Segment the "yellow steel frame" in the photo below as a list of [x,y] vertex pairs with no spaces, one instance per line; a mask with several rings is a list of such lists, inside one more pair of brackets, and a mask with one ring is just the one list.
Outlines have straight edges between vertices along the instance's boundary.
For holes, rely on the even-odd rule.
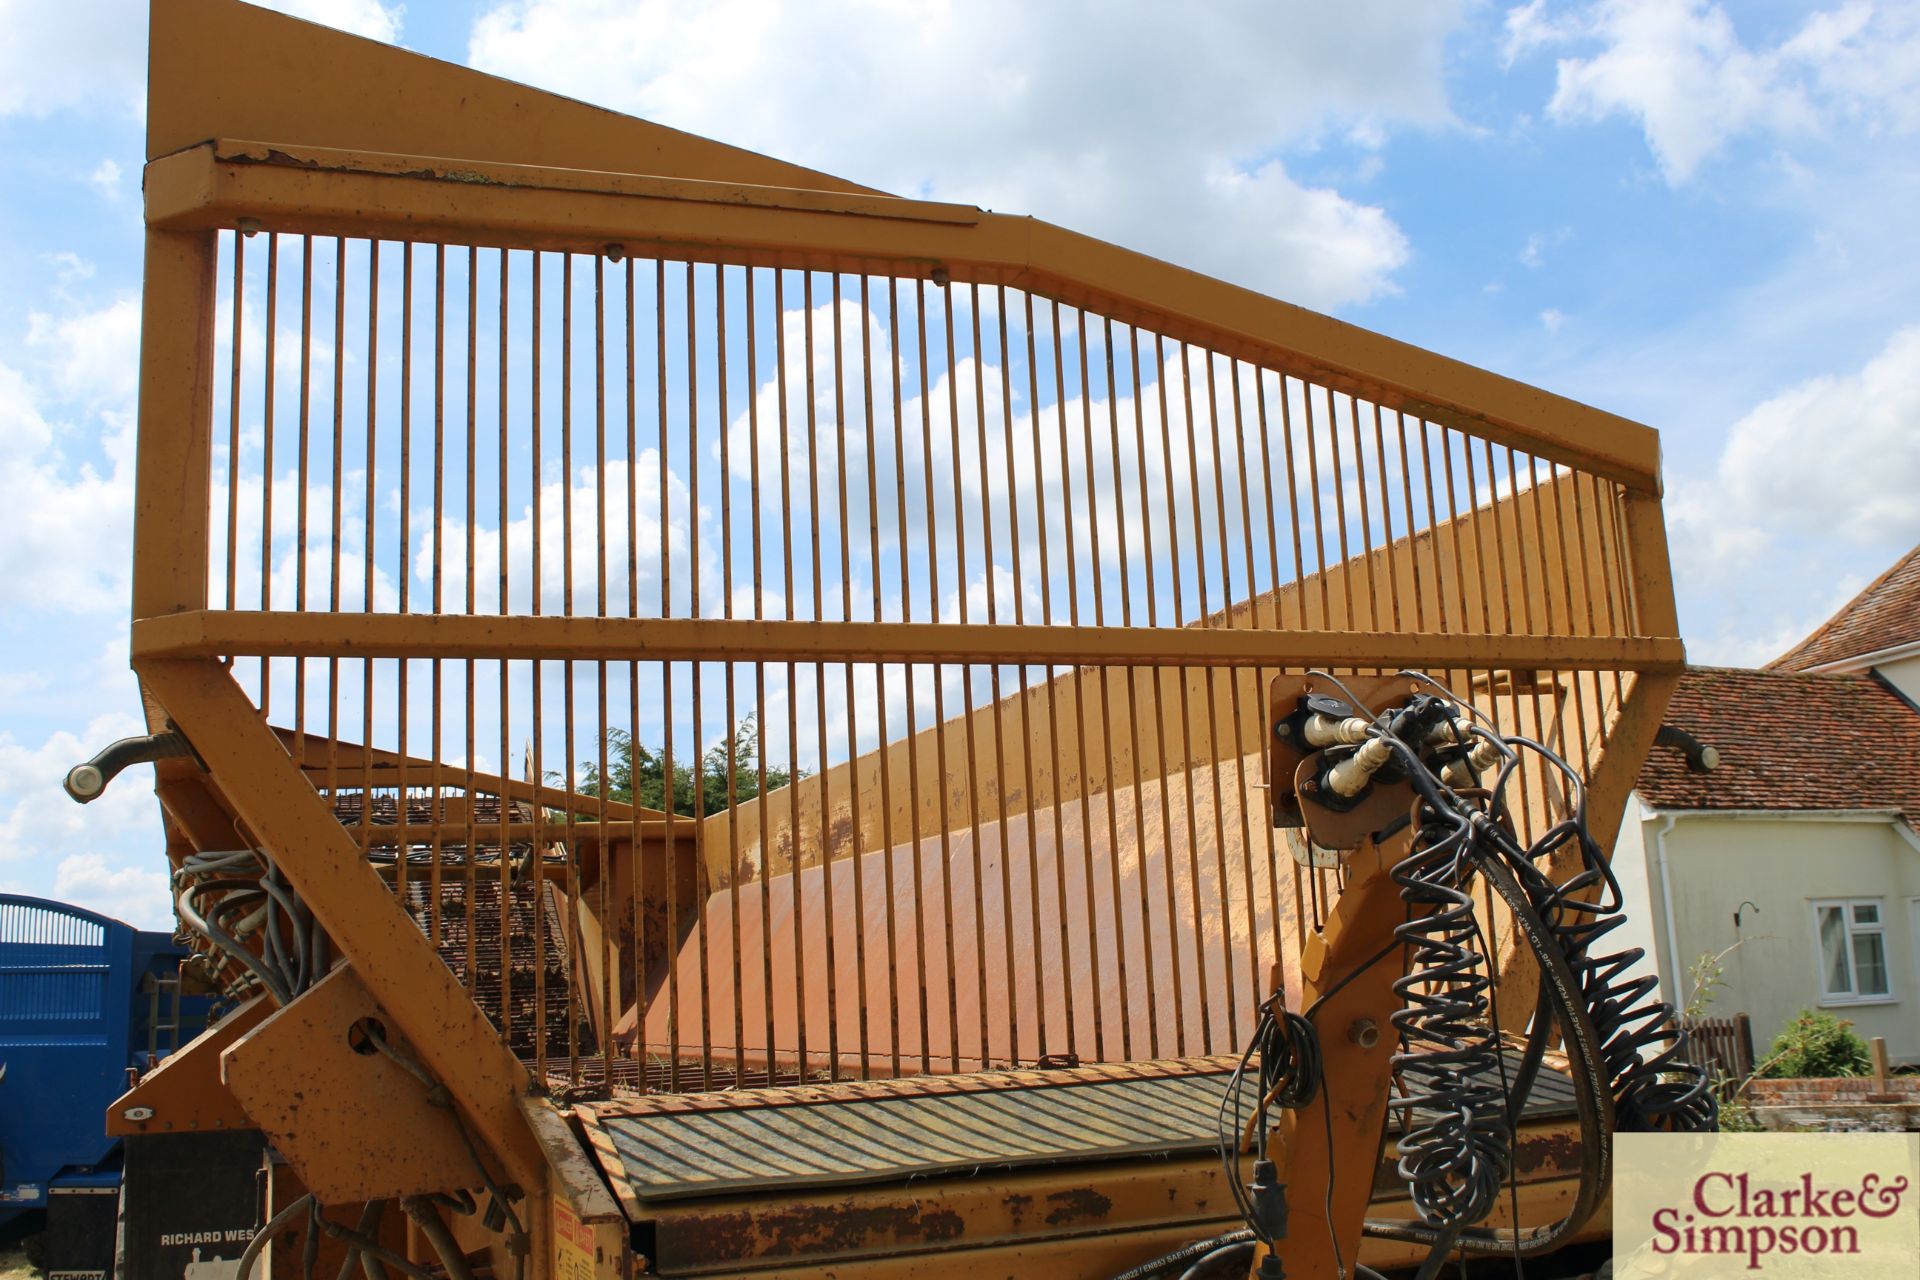
[[[154,4],[131,651],[154,724],[177,723],[211,772],[212,791],[275,857],[393,1024],[449,1092],[497,1171],[534,1195],[535,1259],[548,1261],[546,1195],[573,1196],[522,1107],[528,1076],[419,931],[399,924],[391,894],[222,663],[234,654],[555,658],[756,658],[1139,664],[1544,667],[1638,672],[1592,800],[1602,828],[1616,817],[1682,662],[1661,522],[1658,441],[1648,428],[1435,354],[1032,219],[871,193],[835,179],[219,0],[159,0]],[[590,251],[663,249],[695,259],[1016,285],[1341,388],[1616,482],[1632,573],[1631,635],[1605,638],[1205,629],[1146,629],[208,612],[216,232],[238,228]],[[639,160],[654,172],[614,172]]]

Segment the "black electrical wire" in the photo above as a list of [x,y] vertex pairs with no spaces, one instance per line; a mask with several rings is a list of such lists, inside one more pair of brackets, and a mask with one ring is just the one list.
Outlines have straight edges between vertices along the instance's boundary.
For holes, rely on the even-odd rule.
[[1199,1241],[1156,1259],[1138,1265],[1115,1276],[1112,1280],[1166,1280],[1176,1274],[1175,1267],[1184,1268],[1218,1249],[1255,1240],[1253,1232],[1249,1229],[1229,1233],[1215,1238]]
[[[1623,924],[1619,885],[1588,831],[1584,782],[1564,759],[1532,738],[1501,735],[1488,717],[1421,673],[1444,701],[1421,695],[1402,709],[1378,716],[1333,676],[1316,671],[1373,720],[1371,736],[1388,743],[1394,767],[1415,792],[1409,853],[1391,871],[1409,910],[1393,941],[1321,995],[1303,1016],[1307,1027],[1326,1000],[1397,950],[1406,956],[1406,973],[1394,986],[1403,1006],[1392,1018],[1402,1042],[1393,1064],[1407,1091],[1389,1103],[1403,1114],[1398,1166],[1420,1216],[1418,1221],[1367,1221],[1366,1232],[1429,1246],[1421,1276],[1435,1276],[1450,1254],[1512,1253],[1514,1260],[1558,1246],[1592,1215],[1605,1191],[1614,1128],[1716,1128],[1716,1106],[1702,1071],[1688,1063],[1672,1007],[1654,998],[1656,981],[1626,977],[1641,951],[1601,954],[1596,944]],[[1573,1203],[1559,1222],[1528,1231],[1480,1228],[1503,1191],[1518,1194],[1512,1155],[1519,1122],[1550,1041],[1559,1036],[1574,1086],[1577,1123],[1586,1157]],[[1475,879],[1499,894],[1541,972],[1540,988],[1518,1064],[1509,1063],[1492,986],[1494,951],[1474,912]],[[1239,1176],[1240,1089],[1255,1054],[1290,1069],[1287,1050],[1307,1037],[1280,1031],[1287,1016],[1274,999],[1263,1004],[1254,1035],[1233,1074],[1221,1112],[1221,1154],[1243,1216],[1256,1221]],[[1568,798],[1567,815],[1528,845],[1516,837],[1508,796],[1528,757],[1559,775]],[[1257,1130],[1264,1137],[1267,1105],[1289,1096],[1263,1071]],[[1564,864],[1569,854],[1577,861],[1574,873],[1556,881],[1542,867]],[[1491,783],[1479,786],[1475,766],[1495,768]],[[1141,1276],[1162,1276],[1174,1263],[1164,1260]],[[1450,724],[1452,742],[1433,748]],[[1461,709],[1478,721],[1462,726]]]

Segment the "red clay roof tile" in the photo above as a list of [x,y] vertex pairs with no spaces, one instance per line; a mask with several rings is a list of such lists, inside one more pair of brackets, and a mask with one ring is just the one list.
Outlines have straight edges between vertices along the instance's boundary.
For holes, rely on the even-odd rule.
[[1920,641],[1920,546],[1915,547],[1808,637],[1768,666],[1777,670],[1802,671]]
[[1654,808],[1729,810],[1897,811],[1920,828],[1920,713],[1890,688],[1870,675],[1809,674],[1785,671],[1691,667],[1681,677],[1665,719],[1720,751],[1720,767],[1705,773],[1691,772],[1681,750],[1654,747],[1639,776],[1639,794]]

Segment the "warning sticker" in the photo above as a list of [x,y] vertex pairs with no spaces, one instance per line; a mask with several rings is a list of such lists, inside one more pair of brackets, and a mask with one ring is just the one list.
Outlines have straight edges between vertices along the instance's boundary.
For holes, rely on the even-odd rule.
[[594,1233],[592,1227],[580,1220],[570,1205],[556,1196],[551,1201],[552,1206],[553,1272],[554,1280],[593,1280],[595,1273]]

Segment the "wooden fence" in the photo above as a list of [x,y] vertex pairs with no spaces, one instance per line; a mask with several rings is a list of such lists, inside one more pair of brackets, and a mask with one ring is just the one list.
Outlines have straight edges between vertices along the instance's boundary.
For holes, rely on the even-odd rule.
[[1682,1024],[1687,1034],[1686,1053],[1688,1060],[1706,1069],[1717,1082],[1738,1085],[1753,1072],[1756,1062],[1750,1017],[1743,1012],[1728,1018],[1704,1018],[1688,1020]]

